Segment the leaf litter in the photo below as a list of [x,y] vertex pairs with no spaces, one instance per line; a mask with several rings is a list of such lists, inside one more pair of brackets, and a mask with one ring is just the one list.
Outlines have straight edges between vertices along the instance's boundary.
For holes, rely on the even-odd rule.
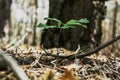
[[[23,68],[23,69],[29,78],[31,80],[120,80],[120,58],[118,57],[105,55],[104,56],[102,51],[99,51],[99,54],[95,54],[84,58],[78,59],[77,57],[75,60],[67,59],[68,58],[64,59],[59,58],[59,55],[67,56],[69,55],[76,54],[76,52],[74,51],[69,51],[63,48],[59,48],[45,49],[45,51],[40,47],[42,46],[35,46],[35,47],[23,44],[21,45],[20,45],[11,50],[7,50],[7,48],[5,48],[5,45],[1,47],[1,49],[6,51],[17,61],[21,68]],[[4,66],[2,67],[0,63],[0,80],[18,80],[14,77],[13,73],[7,65],[1,64]],[[53,56],[58,54],[56,53],[59,52],[59,53],[58,57]]]

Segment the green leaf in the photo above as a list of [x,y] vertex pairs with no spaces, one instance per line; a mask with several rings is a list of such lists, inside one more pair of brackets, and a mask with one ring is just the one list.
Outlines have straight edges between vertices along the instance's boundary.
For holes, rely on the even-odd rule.
[[50,26],[40,23],[36,26],[44,29],[52,28],[56,28],[56,26]]
[[58,24],[57,28],[58,27],[61,27],[62,23],[61,21],[55,18],[43,18],[46,20],[56,21]]
[[89,23],[89,22],[85,17],[84,19],[80,19],[79,22],[82,23]]
[[73,24],[79,21],[72,19],[70,20],[65,24]]
[[36,26],[39,27],[46,27],[47,25],[40,23]]
[[71,19],[73,20],[69,20],[66,24],[63,25],[67,27],[68,26],[73,26],[80,25],[80,24],[77,20]]
[[69,20],[66,24],[63,25],[65,26],[61,26],[65,29],[68,28],[75,28],[75,26],[80,26],[86,28],[87,28],[87,26],[81,23],[87,23],[87,20],[85,19],[77,20],[71,19],[73,20]]
[[87,25],[85,25],[81,24],[82,27],[87,28]]
[[80,23],[74,23],[70,24],[65,24],[65,26],[80,26],[82,24]]
[[64,29],[71,28],[75,28],[75,26],[69,26],[65,25],[67,26],[63,26],[60,28]]

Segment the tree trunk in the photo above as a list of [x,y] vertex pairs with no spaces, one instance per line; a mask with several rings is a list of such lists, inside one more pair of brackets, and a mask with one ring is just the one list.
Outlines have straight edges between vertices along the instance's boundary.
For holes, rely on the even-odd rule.
[[117,16],[118,8],[118,4],[117,0],[115,0],[115,7],[113,13],[113,29],[112,38],[115,38],[116,34],[116,24]]
[[[97,26],[100,28],[96,28],[95,20],[97,20],[97,18],[96,18],[98,14],[97,5],[98,7],[97,3],[93,3],[93,0],[49,0],[50,2],[49,17],[53,17],[61,20],[61,21],[65,23],[67,21],[71,19],[76,19],[78,20],[82,18],[86,18],[90,21],[88,25],[87,23],[88,28],[87,29],[81,28],[83,27],[76,28],[72,29],[74,28],[65,29],[61,31],[59,39],[59,47],[57,44],[57,39],[59,38],[57,38],[60,31],[59,29],[48,29],[44,30],[43,35],[42,33],[42,38],[41,43],[45,48],[62,47],[63,47],[70,50],[76,50],[79,44],[82,48],[89,47],[91,47],[92,48],[96,46],[97,46],[96,43],[100,43],[101,35],[101,26]],[[47,24],[50,25],[55,24],[54,22],[50,21],[48,21]],[[98,32],[99,30],[100,34],[98,35],[97,31]],[[94,37],[97,36],[97,39]],[[94,11],[97,10],[97,12]],[[99,2],[100,4],[100,1]]]
[[7,21],[10,17],[10,8],[12,1],[13,0],[0,0],[0,38],[4,36],[5,36],[4,31],[3,30],[6,23],[6,19]]
[[[115,38],[116,36],[116,28],[118,27],[116,25],[117,21],[116,23],[117,19],[118,8],[118,4],[117,0],[114,0],[115,4],[115,7],[113,11],[113,27],[112,34],[112,38]],[[114,51],[114,49],[116,44],[114,43],[112,46]]]

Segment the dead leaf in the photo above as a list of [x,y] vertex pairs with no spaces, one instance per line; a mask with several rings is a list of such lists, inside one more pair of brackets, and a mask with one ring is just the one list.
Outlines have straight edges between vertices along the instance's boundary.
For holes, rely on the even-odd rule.
[[60,78],[60,80],[78,80],[75,74],[74,75],[74,70],[73,69],[69,70],[65,69],[65,71]]
[[39,79],[40,80],[54,80],[54,76],[53,72],[49,69],[44,73],[46,74],[42,74]]

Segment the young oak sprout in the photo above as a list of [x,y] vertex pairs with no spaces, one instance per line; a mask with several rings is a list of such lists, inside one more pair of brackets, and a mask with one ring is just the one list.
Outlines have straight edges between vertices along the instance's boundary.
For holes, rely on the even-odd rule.
[[[45,24],[40,23],[36,26],[44,29],[53,28],[60,28],[60,29],[57,40],[57,48],[59,47],[60,47],[59,44],[59,40],[60,34],[62,29],[71,28],[79,27],[80,26],[86,28],[88,27],[84,24],[90,23],[89,22],[85,17],[83,20],[83,18],[79,20],[72,19],[66,22],[65,24],[61,21],[55,18],[45,18],[43,19],[57,22],[57,25],[55,25],[49,26]],[[57,49],[57,59],[59,56],[58,57],[59,54],[59,50]]]
[[84,24],[86,24],[90,22],[85,18],[83,18],[79,20],[72,19],[66,22],[65,24],[61,21],[55,18],[44,18],[44,20],[48,20],[57,22],[57,25],[51,25],[51,26],[44,24],[40,23],[36,26],[44,29],[53,28],[59,28],[63,29],[70,28],[74,28],[77,27],[75,26],[80,27],[78,26],[86,28],[88,27]]

